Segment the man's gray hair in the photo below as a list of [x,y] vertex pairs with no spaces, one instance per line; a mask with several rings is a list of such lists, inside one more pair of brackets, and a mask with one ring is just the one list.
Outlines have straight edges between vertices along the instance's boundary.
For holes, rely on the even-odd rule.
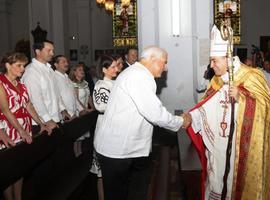
[[160,58],[168,53],[163,49],[159,47],[155,46],[146,46],[148,47],[144,48],[141,54],[141,59],[148,59],[152,56],[157,57],[155,58]]

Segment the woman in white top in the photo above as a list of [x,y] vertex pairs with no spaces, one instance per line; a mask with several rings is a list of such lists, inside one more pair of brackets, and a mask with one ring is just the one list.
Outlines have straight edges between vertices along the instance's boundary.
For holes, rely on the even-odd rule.
[[[113,86],[114,81],[113,80],[117,75],[118,69],[116,60],[112,57],[103,55],[104,56],[101,56],[99,65],[97,69],[97,73],[99,77],[102,80],[98,80],[95,85],[93,93],[93,102],[95,107],[100,113],[98,116],[95,133],[95,135],[101,124],[102,122],[103,114],[106,109],[107,104],[111,90]],[[103,200],[104,198],[102,180],[101,176],[102,178],[100,167],[96,157],[96,153],[94,151],[92,166],[90,170],[93,173],[97,174],[98,179],[97,186],[98,190],[99,200]]]
[[[85,76],[85,74],[84,69],[82,64],[77,64],[77,65],[71,68],[69,75],[70,80],[72,81],[74,86],[77,99],[79,103],[82,107],[84,111],[81,111],[80,114],[81,115],[85,114],[93,110],[94,110],[94,106],[92,102],[92,98],[90,94],[90,89],[89,91],[88,83],[84,80]],[[78,157],[82,152],[81,145],[81,141],[85,139],[90,136],[89,132],[86,132],[83,136],[79,137],[75,143],[74,141],[74,152],[76,157]]]
[[70,73],[69,72],[69,77],[72,81],[74,85],[75,90],[77,95],[77,97],[80,103],[84,108],[85,109],[89,111],[90,108],[90,110],[94,109],[93,103],[92,102],[92,98],[90,94],[90,89],[89,91],[88,83],[84,80],[85,76],[85,73],[82,64],[77,64],[76,66],[72,67]]

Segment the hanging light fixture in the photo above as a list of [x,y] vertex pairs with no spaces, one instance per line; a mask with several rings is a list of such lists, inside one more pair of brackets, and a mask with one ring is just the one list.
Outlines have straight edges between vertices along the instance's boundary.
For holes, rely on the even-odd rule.
[[[112,12],[114,10],[115,0],[96,0],[97,4],[101,5],[102,6],[104,5],[106,11],[108,11]],[[125,7],[125,8],[129,7],[130,3],[131,0],[121,0],[121,5],[121,7]],[[116,1],[119,2],[120,2],[119,0]]]
[[109,11],[113,11],[114,9],[114,1],[112,0],[106,0],[105,3],[105,10]]
[[105,0],[97,0],[95,1],[99,4],[105,4]]

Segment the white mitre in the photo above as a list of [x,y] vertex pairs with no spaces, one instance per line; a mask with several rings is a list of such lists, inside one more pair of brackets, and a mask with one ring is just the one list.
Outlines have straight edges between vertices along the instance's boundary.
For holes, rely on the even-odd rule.
[[223,40],[221,36],[221,34],[218,28],[214,25],[211,31],[211,35],[210,52],[210,57],[219,56],[226,56],[227,50],[228,40],[226,41]]

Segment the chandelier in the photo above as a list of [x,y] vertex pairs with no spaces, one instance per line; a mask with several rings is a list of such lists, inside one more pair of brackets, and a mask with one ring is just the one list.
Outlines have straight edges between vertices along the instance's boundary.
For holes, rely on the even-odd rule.
[[[108,11],[112,12],[114,10],[114,6],[116,0],[96,0],[96,1],[100,6],[104,6],[106,11]],[[130,0],[121,0],[121,6],[124,7],[128,7],[130,4]]]

